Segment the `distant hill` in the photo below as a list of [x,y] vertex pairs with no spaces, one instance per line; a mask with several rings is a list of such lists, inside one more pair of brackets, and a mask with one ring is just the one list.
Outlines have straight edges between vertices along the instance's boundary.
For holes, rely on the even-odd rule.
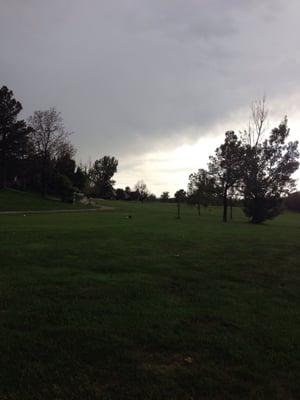
[[89,208],[91,207],[80,204],[73,204],[61,202],[62,201],[49,198],[44,198],[40,195],[36,193],[27,192],[10,189],[2,189],[0,192],[0,212],[7,211],[34,211],[70,209],[79,208]]

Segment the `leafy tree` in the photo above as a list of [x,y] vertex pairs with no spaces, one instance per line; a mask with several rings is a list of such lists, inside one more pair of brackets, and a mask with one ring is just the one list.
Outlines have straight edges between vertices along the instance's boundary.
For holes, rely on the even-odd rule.
[[199,217],[200,215],[201,204],[207,206],[214,193],[214,185],[215,187],[214,179],[210,175],[205,169],[199,169],[197,173],[190,174],[189,178],[188,189],[188,193],[190,201],[194,204],[197,204],[198,213]]
[[295,186],[295,182],[291,176],[297,169],[299,165],[298,158],[299,158],[298,145],[298,141],[285,143],[290,133],[287,123],[287,118],[285,118],[280,125],[272,130],[268,138],[261,142],[257,140],[253,146],[249,143],[245,145],[245,156],[242,170],[243,174],[244,208],[246,215],[250,218],[252,223],[260,223],[268,219],[274,218],[281,212],[283,196],[286,196]]
[[63,154],[67,153],[71,154],[75,153],[73,146],[70,144],[69,140],[70,133],[65,129],[61,115],[55,108],[50,108],[49,110],[41,111],[35,111],[33,115],[29,117],[28,121],[32,129],[31,140],[35,150],[35,152],[40,162],[41,176],[41,186],[42,194],[46,196],[48,184],[51,177],[51,172],[53,172],[53,160]]
[[174,196],[177,204],[177,218],[180,219],[181,217],[181,204],[186,198],[186,192],[182,189],[181,189],[177,191],[176,192]]
[[167,202],[169,199],[169,192],[165,191],[167,192],[163,192],[160,197],[160,200],[163,202]]
[[138,201],[139,199],[142,203],[148,197],[149,193],[147,186],[143,180],[139,180],[135,185],[135,189],[138,195]]
[[95,195],[105,198],[110,198],[114,197],[113,186],[115,182],[112,178],[116,171],[117,172],[118,161],[115,157],[105,156],[100,159],[96,160],[92,168],[90,169],[89,174],[91,180],[94,186]]
[[0,185],[5,188],[7,185],[8,177],[10,180],[22,173],[22,160],[26,159],[27,155],[28,141],[28,136],[30,132],[30,128],[27,127],[24,120],[17,120],[18,116],[22,109],[22,104],[13,97],[13,92],[4,85],[0,90],[0,170],[1,178]]
[[215,155],[210,157],[209,172],[215,182],[217,191],[222,198],[223,206],[223,221],[227,223],[228,199],[228,193],[230,189],[239,184],[241,177],[241,169],[244,153],[244,149],[241,142],[233,131],[227,131],[225,134],[225,140],[223,144],[215,150]]

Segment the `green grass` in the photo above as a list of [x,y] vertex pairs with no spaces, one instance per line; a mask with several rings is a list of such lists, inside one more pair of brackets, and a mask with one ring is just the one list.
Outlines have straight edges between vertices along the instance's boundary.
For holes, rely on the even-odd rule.
[[[171,204],[112,203],[117,208],[111,213],[34,215],[25,217],[18,215],[0,216],[0,319],[0,399],[50,400],[55,399],[145,399],[149,400],[234,399],[297,399],[300,391],[300,215],[287,213],[261,227],[247,224],[240,210],[234,210],[235,219],[227,225],[220,222],[221,210],[213,208],[204,211],[200,218],[192,208],[183,207],[181,220],[176,219],[176,206]],[[130,213],[133,219],[125,218]]]
[[84,208],[88,207],[81,204],[75,204],[75,205],[48,198],[44,198],[40,195],[36,193],[32,193],[24,192],[16,190],[8,189],[10,190],[0,190],[0,212],[7,211],[39,211],[54,210],[65,209]]

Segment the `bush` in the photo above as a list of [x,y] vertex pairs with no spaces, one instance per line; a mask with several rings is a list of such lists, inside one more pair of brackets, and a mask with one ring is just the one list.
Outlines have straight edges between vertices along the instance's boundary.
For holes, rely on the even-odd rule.
[[250,218],[252,223],[261,223],[267,219],[271,219],[277,216],[283,210],[282,205],[282,200],[278,196],[268,197],[263,197],[252,199],[254,198],[250,197],[245,196],[243,209],[246,215]]
[[290,211],[299,212],[300,212],[300,192],[294,192],[288,196],[285,203],[288,210],[289,209]]
[[73,185],[71,181],[66,175],[58,174],[56,178],[56,187],[57,193],[60,197],[62,201],[72,203],[73,201],[73,196],[74,190]]

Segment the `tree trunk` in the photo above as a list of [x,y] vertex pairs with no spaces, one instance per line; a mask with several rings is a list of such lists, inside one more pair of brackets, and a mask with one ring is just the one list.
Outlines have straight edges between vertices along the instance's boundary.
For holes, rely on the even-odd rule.
[[227,186],[224,190],[223,197],[223,222],[227,223],[227,211],[228,207],[227,194]]
[[232,198],[230,201],[230,218],[232,221],[233,217],[233,209]]
[[253,215],[251,221],[251,223],[256,224],[262,223],[263,221],[263,219],[261,215],[261,206],[259,200],[259,199],[255,194],[255,197],[253,201],[254,203],[253,211]]
[[46,197],[47,191],[48,181],[47,172],[48,174],[47,167],[47,156],[44,156],[43,160],[42,161],[42,182],[42,186],[41,190],[43,198],[44,197]]
[[202,215],[201,214],[200,202],[197,203],[198,216]]

